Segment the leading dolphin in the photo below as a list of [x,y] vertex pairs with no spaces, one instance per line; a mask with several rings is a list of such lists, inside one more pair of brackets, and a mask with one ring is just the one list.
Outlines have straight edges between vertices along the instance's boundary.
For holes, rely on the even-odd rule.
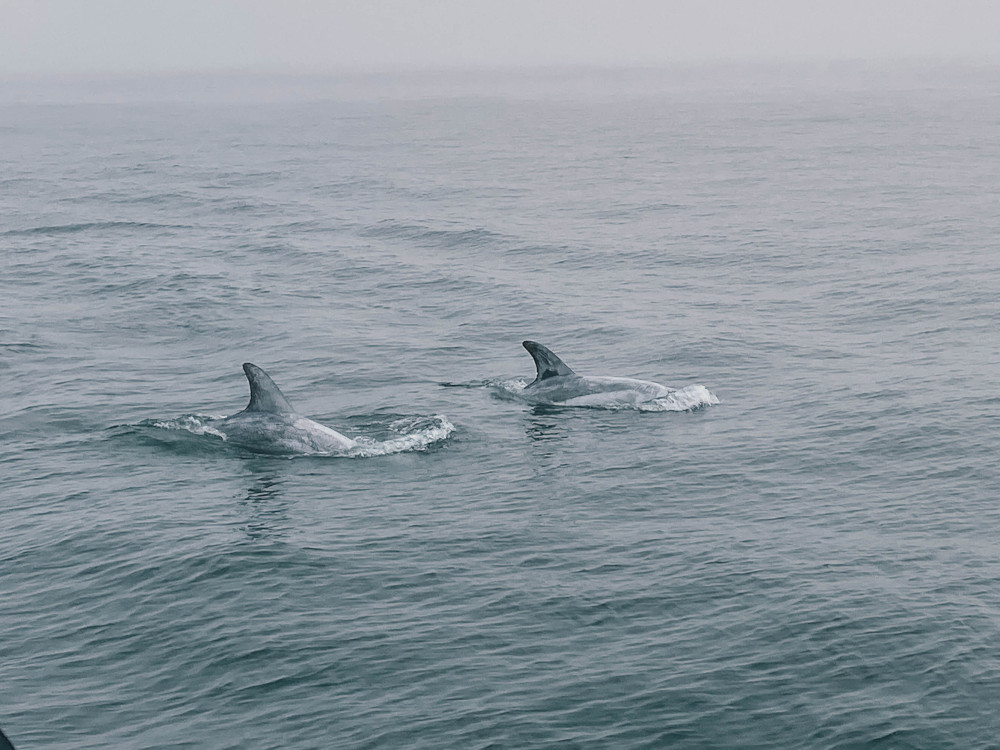
[[215,426],[230,442],[257,451],[272,453],[340,453],[356,446],[355,441],[334,430],[298,414],[265,371],[250,362],[242,366],[250,385],[250,402],[244,410],[220,421]]
[[534,359],[537,372],[536,378],[523,389],[522,397],[534,403],[580,406],[634,406],[670,395],[675,390],[654,382],[618,377],[587,377],[578,375],[550,350],[537,342],[526,340],[521,343]]

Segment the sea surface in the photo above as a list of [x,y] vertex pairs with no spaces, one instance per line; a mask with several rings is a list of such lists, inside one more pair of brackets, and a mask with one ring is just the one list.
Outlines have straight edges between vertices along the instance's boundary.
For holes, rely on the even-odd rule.
[[[0,725],[18,748],[977,748],[1000,747],[1000,68],[861,67],[539,72],[313,78],[196,78],[0,85]],[[247,406],[243,361],[264,367],[298,411],[369,446],[348,455],[268,455],[231,445],[203,425]],[[709,396],[662,409],[535,407],[516,394],[536,373],[521,340],[541,341],[579,373],[640,378]]]

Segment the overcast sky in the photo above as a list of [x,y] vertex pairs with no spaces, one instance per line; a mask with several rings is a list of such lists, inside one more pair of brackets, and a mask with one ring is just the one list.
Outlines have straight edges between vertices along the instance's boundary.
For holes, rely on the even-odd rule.
[[348,70],[574,65],[649,66],[720,60],[876,60],[935,59],[1000,62],[1000,0],[221,0],[0,0],[0,77],[47,74],[137,74],[155,72],[332,72]]

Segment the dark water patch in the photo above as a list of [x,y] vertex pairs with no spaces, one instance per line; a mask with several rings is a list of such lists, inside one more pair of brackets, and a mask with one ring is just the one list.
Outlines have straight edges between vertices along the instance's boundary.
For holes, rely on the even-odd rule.
[[138,230],[187,228],[188,227],[141,222],[118,221],[107,221],[103,222],[88,222],[68,224],[38,226],[22,229],[12,229],[0,233],[0,235],[10,236],[55,235],[80,233],[92,231],[113,230]]
[[[71,194],[59,199],[59,203],[72,204],[86,204],[90,203],[128,205],[146,205],[174,210],[180,205],[191,205],[199,199],[194,191],[172,192],[150,192],[132,189],[128,190],[122,189],[90,192],[83,194]],[[172,225],[168,228],[185,229],[190,229],[194,226]]]
[[408,224],[390,220],[384,220],[362,231],[362,236],[394,240],[405,240],[429,246],[473,248],[500,244],[508,241],[506,237],[483,228],[461,229],[435,229],[424,225]]
[[36,353],[45,349],[47,347],[40,343],[28,341],[0,341],[0,353],[17,354]]

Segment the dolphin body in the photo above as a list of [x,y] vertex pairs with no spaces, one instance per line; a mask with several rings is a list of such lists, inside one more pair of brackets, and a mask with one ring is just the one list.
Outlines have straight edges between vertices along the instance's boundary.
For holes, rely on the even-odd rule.
[[297,413],[269,376],[262,369],[251,363],[244,363],[242,367],[250,385],[250,402],[244,410],[220,421],[215,426],[229,442],[260,452],[285,454],[312,453],[338,453],[348,450],[356,445],[355,441],[336,431]]
[[521,343],[534,359],[537,371],[536,379],[524,388],[521,396],[532,403],[574,406],[589,406],[606,407],[615,405],[633,406],[667,396],[675,391],[671,388],[654,382],[628,378],[600,376],[594,377],[578,375],[557,356],[546,347],[533,341],[528,340]]

